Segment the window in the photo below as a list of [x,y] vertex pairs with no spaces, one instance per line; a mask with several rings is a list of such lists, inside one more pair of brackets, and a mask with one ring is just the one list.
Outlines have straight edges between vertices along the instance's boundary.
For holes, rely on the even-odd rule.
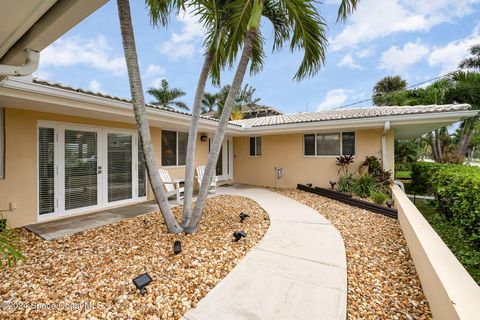
[[338,133],[329,133],[307,134],[304,135],[304,156],[328,156],[351,155],[355,155],[355,132],[342,132]]
[[188,140],[188,133],[179,132],[163,130],[162,133],[162,166],[178,166],[185,165],[186,161],[186,156]]
[[4,179],[5,177],[5,134],[4,113],[4,109],[0,107],[0,179]]
[[249,146],[250,152],[250,156],[254,156],[257,157],[261,156],[261,137],[250,137],[250,148]]
[[55,143],[54,139],[55,135],[55,128],[48,128],[40,127],[38,133],[38,180],[39,212],[40,215],[50,213],[55,211],[54,205],[55,187],[55,175],[54,171],[55,165],[54,157],[55,151]]

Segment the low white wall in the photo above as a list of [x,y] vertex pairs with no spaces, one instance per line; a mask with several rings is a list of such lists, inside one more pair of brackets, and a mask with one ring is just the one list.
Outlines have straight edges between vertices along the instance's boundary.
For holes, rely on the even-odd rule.
[[392,189],[399,220],[402,229],[422,285],[423,291],[429,303],[434,319],[480,319],[480,288],[430,225],[401,189],[395,185]]

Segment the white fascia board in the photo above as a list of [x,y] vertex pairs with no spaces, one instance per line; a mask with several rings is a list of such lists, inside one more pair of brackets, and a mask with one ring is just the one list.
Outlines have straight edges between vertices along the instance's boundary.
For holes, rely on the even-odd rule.
[[405,125],[420,125],[428,123],[443,123],[448,122],[453,123],[466,118],[472,117],[478,114],[479,110],[468,110],[464,111],[442,112],[433,113],[402,115],[368,118],[347,119],[310,122],[263,126],[257,127],[243,128],[247,134],[265,134],[263,135],[295,133],[309,131],[325,131],[343,129],[360,129],[383,128],[386,121],[390,122],[392,128]]
[[[132,107],[131,103],[88,94],[80,92],[74,92],[70,90],[42,85],[35,83],[22,81],[14,79],[5,79],[0,85],[0,94],[7,96],[36,101],[41,101],[47,103],[95,112],[110,113],[117,115],[122,115],[132,118]],[[172,125],[190,126],[191,116],[174,112],[147,107],[147,114],[149,119],[163,122],[167,122]],[[215,130],[218,125],[217,121],[200,118],[199,122],[200,130]],[[242,127],[229,125],[227,129],[227,133],[240,132]],[[2,90],[4,88],[13,90]]]

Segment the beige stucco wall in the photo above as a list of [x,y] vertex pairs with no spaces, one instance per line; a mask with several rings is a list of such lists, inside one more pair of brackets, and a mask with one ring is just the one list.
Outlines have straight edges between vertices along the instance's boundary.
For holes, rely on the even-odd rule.
[[[5,114],[6,148],[5,179],[0,179],[0,210],[8,209],[11,203],[15,203],[17,209],[12,212],[7,212],[3,214],[7,219],[9,224],[13,226],[21,226],[37,222],[37,121],[44,120],[97,126],[102,127],[135,129],[135,125],[131,124],[68,116],[17,109],[13,109],[6,107]],[[152,127],[151,131],[154,150],[158,165],[161,166],[161,129]],[[208,156],[208,143],[198,140],[196,160],[197,164],[205,164]],[[184,174],[184,166],[179,167],[167,168],[173,178],[182,178]],[[147,192],[150,199],[152,192]]]
[[[236,182],[262,186],[295,187],[299,183],[312,183],[317,186],[329,187],[329,180],[338,180],[337,169],[335,156],[307,157],[303,156],[303,134],[270,135],[262,135],[262,155],[258,157],[249,157],[249,137],[234,137],[234,178]],[[357,170],[361,162],[368,156],[374,155],[381,159],[381,137],[384,129],[356,130],[356,154],[355,161],[350,167],[350,171]],[[387,135],[387,169],[393,170],[393,161],[394,133],[392,129]],[[278,180],[275,179],[275,167],[280,167],[284,169],[284,176]]]
[[479,319],[479,314],[480,288],[415,206],[398,186],[393,186],[392,190],[400,224],[422,285],[422,289],[429,303],[434,319]]

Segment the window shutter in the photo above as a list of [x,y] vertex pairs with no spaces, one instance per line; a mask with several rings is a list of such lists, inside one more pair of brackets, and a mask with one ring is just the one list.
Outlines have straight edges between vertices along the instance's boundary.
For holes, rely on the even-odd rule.
[[315,134],[305,134],[304,137],[304,155],[309,156],[314,156],[315,154]]
[[39,128],[39,145],[38,164],[39,208],[39,215],[55,212],[54,203],[55,205],[54,196],[54,192],[55,174],[54,170],[55,166],[54,159],[54,140],[55,130],[52,128]]
[[346,132],[342,133],[342,154],[345,155],[355,155],[355,132]]
[[186,163],[186,157],[188,141],[188,133],[180,132],[178,132],[178,161],[177,165],[185,165]]

